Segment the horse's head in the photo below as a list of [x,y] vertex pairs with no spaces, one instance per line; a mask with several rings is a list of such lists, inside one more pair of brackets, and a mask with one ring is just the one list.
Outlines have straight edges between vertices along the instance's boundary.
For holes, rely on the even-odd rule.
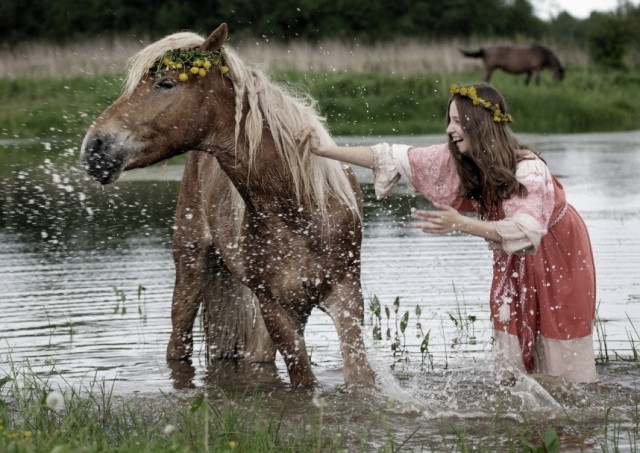
[[565,75],[565,70],[563,66],[561,65],[559,61],[557,61],[557,65],[552,71],[553,76],[554,80],[561,81],[564,79]]
[[122,96],[104,111],[94,122],[84,138],[81,149],[81,164],[91,177],[104,185],[117,180],[122,171],[150,165],[191,149],[197,149],[204,139],[212,134],[212,119],[214,111],[222,105],[233,111],[233,91],[229,82],[224,75],[228,69],[225,65],[222,48],[228,33],[226,24],[221,24],[206,40],[192,33],[177,33],[148,46],[131,59],[130,69]]
[[541,46],[536,46],[542,50],[544,60],[543,61],[543,67],[547,67],[552,73],[553,79],[557,81],[562,81],[565,76],[565,70],[556,54],[549,49],[545,47]]

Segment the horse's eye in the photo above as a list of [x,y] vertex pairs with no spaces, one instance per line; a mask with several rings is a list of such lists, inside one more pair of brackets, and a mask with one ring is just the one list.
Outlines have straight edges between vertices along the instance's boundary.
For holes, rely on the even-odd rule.
[[155,89],[160,90],[170,89],[174,88],[177,84],[177,83],[174,79],[168,78],[163,78],[156,84]]

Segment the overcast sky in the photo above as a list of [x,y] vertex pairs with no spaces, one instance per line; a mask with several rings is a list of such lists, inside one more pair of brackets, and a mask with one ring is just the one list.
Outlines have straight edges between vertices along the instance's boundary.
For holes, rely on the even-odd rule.
[[[582,19],[588,18],[592,11],[605,12],[615,10],[619,4],[619,0],[534,0],[532,3],[538,16],[545,20],[555,16],[563,10],[577,18]],[[636,5],[640,4],[640,0],[631,0],[629,3]]]

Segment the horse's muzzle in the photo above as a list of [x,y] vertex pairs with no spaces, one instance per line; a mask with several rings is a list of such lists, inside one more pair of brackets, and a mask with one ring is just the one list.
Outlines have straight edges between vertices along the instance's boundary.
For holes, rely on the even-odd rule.
[[125,154],[124,150],[112,147],[110,138],[97,135],[92,137],[86,137],[82,146],[80,159],[82,167],[91,178],[104,185],[111,183],[118,179],[122,170]]

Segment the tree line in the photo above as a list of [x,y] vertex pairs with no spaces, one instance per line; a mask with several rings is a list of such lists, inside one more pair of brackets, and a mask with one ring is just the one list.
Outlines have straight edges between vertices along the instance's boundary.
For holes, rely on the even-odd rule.
[[564,12],[548,21],[537,18],[530,0],[349,0],[281,0],[274,2],[259,0],[108,0],[3,0],[0,4],[0,38],[4,48],[22,42],[41,41],[63,43],[99,37],[123,36],[154,39],[185,28],[205,35],[221,22],[228,22],[234,36],[286,41],[295,39],[319,42],[327,39],[356,40],[369,43],[407,37],[428,39],[465,38],[525,37],[534,40],[571,41],[588,50],[596,62],[608,66],[620,66],[624,53],[631,48],[640,48],[640,7],[624,1],[614,13],[595,14],[582,21]]

